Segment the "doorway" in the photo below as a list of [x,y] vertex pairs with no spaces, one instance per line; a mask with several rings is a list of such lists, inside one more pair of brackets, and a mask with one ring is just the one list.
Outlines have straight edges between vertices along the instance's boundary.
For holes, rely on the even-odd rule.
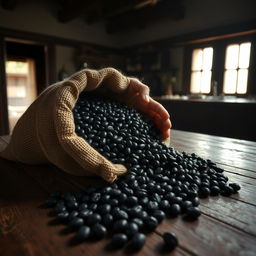
[[[4,127],[7,127],[4,134],[11,134],[16,123],[29,106],[36,98],[45,87],[47,83],[46,62],[46,46],[44,45],[31,42],[22,41],[22,42],[11,40],[5,40],[5,60],[6,86],[6,100],[7,106],[6,113],[7,117],[4,121],[9,123]],[[7,129],[10,132],[6,132]]]

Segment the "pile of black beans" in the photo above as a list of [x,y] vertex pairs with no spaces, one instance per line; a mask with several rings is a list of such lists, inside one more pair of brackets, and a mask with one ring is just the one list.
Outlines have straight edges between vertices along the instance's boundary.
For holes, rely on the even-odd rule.
[[[128,173],[120,177],[114,183],[101,186],[88,186],[81,192],[75,194],[65,193],[52,193],[46,202],[48,206],[55,208],[57,219],[67,224],[75,230],[77,239],[83,241],[90,239],[102,239],[108,235],[112,237],[111,244],[118,248],[129,246],[135,250],[142,249],[146,239],[145,234],[154,231],[163,219],[169,217],[175,217],[182,213],[187,220],[195,220],[200,216],[199,199],[217,195],[229,196],[239,190],[240,186],[235,183],[228,184],[228,178],[223,174],[223,170],[210,160],[205,160],[195,154],[181,153],[163,144],[159,138],[160,131],[144,116],[136,110],[116,101],[87,95],[82,92],[73,111],[73,113],[77,135],[81,136],[94,148],[112,162],[122,164],[128,168]],[[166,246],[173,250],[178,244],[178,240],[172,232],[166,232],[163,237]]]

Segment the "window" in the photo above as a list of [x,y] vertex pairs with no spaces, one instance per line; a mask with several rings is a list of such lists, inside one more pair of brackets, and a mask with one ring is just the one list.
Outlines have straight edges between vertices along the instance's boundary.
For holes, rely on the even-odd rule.
[[211,93],[215,95],[228,95],[244,97],[249,95],[252,96],[256,95],[256,86],[255,88],[256,75],[254,71],[256,67],[256,62],[252,55],[256,55],[256,34],[254,35],[244,36],[232,38],[217,39],[210,42],[201,42],[197,45],[189,45],[185,50],[185,63],[191,62],[191,67],[185,67],[184,80],[184,91],[193,94],[209,94]]
[[213,52],[213,48],[211,47],[206,47],[208,48],[204,48],[194,49],[192,55],[192,64],[191,73],[190,92],[193,93],[210,93],[211,87],[212,68]]
[[224,80],[223,92],[226,94],[244,94],[247,92],[248,74],[249,63],[250,57],[250,53],[251,43],[249,42],[244,42],[246,43],[236,44],[231,44],[227,46],[226,51],[225,63]]
[[11,133],[15,125],[20,117],[34,100],[36,97],[37,91],[36,93],[35,74],[35,65],[33,59],[22,60],[18,61],[14,60],[10,60],[6,61],[7,85],[8,108],[9,124]]

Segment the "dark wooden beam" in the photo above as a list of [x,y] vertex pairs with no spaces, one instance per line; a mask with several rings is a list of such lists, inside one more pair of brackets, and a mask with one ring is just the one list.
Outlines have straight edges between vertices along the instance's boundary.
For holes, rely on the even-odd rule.
[[7,93],[7,89],[6,72],[5,68],[6,54],[4,37],[0,35],[0,135],[5,135],[9,134],[9,127],[8,110]]
[[256,19],[252,19],[242,23],[234,23],[217,27],[213,27],[203,30],[196,31],[191,33],[176,35],[178,36],[167,37],[167,38],[149,41],[144,43],[136,44],[130,46],[122,49],[121,53],[125,53],[125,54],[134,52],[137,49],[150,46],[156,49],[161,48],[179,47],[186,46],[189,42],[190,44],[197,43],[207,42],[229,38],[233,38],[241,36],[252,35],[256,34]]
[[84,16],[88,14],[93,12],[98,9],[100,10],[101,9],[104,2],[100,0],[76,0],[78,1],[69,2],[59,11],[58,16],[58,20],[61,22],[66,23],[72,20],[81,16]]
[[115,33],[132,28],[144,28],[149,24],[160,20],[169,19],[176,20],[184,18],[185,11],[181,1],[177,0],[163,0],[155,5],[151,5],[137,10],[132,10],[121,15],[111,18],[107,26],[107,33]]
[[0,35],[4,36],[4,37],[8,38],[8,41],[12,40],[22,42],[24,39],[24,43],[29,43],[29,40],[31,43],[36,42],[42,44],[54,42],[57,45],[61,45],[70,47],[74,47],[76,48],[82,46],[80,45],[84,45],[92,47],[96,49],[108,52],[113,52],[118,54],[121,50],[114,48],[92,43],[84,41],[75,40],[67,39],[59,37],[47,35],[42,34],[38,33],[23,31],[5,28],[4,27],[0,27]]
[[105,18],[112,17],[124,13],[133,9],[140,9],[146,7],[144,6],[153,5],[161,0],[132,0],[134,1],[126,0],[111,0],[107,1],[99,0],[84,0],[86,1],[78,0],[75,1],[71,2],[68,1],[60,11],[58,15],[58,20],[63,23],[68,22],[72,20],[81,16],[85,16],[88,23],[91,24],[101,20]]
[[18,0],[2,0],[2,8],[9,10],[14,10],[16,8]]
[[162,0],[132,0],[134,1],[126,0],[121,0],[123,1],[117,0],[111,0],[113,1],[104,2],[104,4],[101,9],[96,9],[90,13],[87,14],[86,20],[88,24],[92,24],[104,19],[109,18],[123,14],[132,10],[137,10],[145,7],[148,6],[157,4],[157,3]]

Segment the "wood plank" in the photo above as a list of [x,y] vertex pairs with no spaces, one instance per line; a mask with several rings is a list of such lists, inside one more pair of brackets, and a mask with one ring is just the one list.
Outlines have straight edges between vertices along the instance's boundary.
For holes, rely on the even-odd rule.
[[[161,225],[157,228],[157,232],[160,234],[167,231],[175,233],[179,239],[180,247],[185,248],[189,248],[194,255],[211,256],[221,255],[230,256],[250,256],[255,255],[256,248],[255,241],[255,237],[246,234],[229,226],[207,216],[202,215],[197,221],[193,222],[186,222],[185,224],[183,219],[179,218],[164,220]],[[184,232],[184,225],[186,226],[186,230]]]
[[199,133],[191,132],[176,130],[173,129],[171,132],[172,138],[184,139],[189,140],[206,142],[209,143],[214,144],[221,148],[232,149],[243,152],[249,153],[256,154],[255,150],[256,148],[256,142],[246,140],[242,140],[224,137],[218,136],[210,135]]
[[211,159],[212,161],[235,167],[237,167],[248,170],[255,171],[256,162],[255,158],[251,157],[248,157],[248,154],[238,152],[234,152],[231,150],[226,149],[220,150],[217,149],[212,146],[213,147],[211,147],[205,143],[200,143],[200,141],[195,141],[194,143],[186,142],[180,142],[180,140],[173,139],[171,143],[171,146],[175,148],[175,150],[182,151],[180,152],[184,151],[191,154],[191,153],[195,153],[199,156],[205,159]]
[[[70,239],[72,239],[72,234],[68,234],[64,239],[59,233],[63,232],[63,226],[58,226],[54,227],[45,225],[48,222],[52,223],[47,214],[46,209],[42,209],[38,212],[37,206],[47,197],[48,192],[59,190],[64,191],[80,191],[88,182],[93,183],[99,179],[75,177],[62,172],[56,168],[49,165],[32,166],[13,163],[0,158],[0,166],[4,166],[5,172],[0,172],[1,177],[6,176],[6,180],[0,179],[0,188],[1,194],[9,186],[9,190],[14,192],[7,197],[1,198],[0,205],[4,211],[2,216],[12,216],[8,217],[0,218],[0,226],[8,230],[7,234],[1,235],[0,244],[0,255],[10,255],[19,251],[20,255],[30,255],[32,252],[41,255],[37,248],[41,246],[46,249],[48,255],[53,255],[58,248],[58,254],[66,255],[67,253],[77,255],[87,252],[92,252],[93,255],[106,253],[105,248],[107,241],[85,245],[70,246]],[[161,240],[159,236],[164,231],[175,231],[180,241],[180,248],[175,251],[175,255],[220,255],[220,250],[222,255],[252,255],[256,250],[255,244],[256,228],[256,221],[254,217],[256,213],[255,200],[255,179],[253,179],[254,172],[237,168],[226,166],[227,171],[225,174],[233,181],[242,184],[242,191],[237,195],[233,195],[232,198],[220,197],[214,197],[206,199],[202,199],[200,207],[203,213],[199,220],[193,223],[183,221],[181,217],[171,220],[165,220],[157,229],[158,235],[152,234],[153,238],[148,237],[146,247],[141,252],[155,255],[159,253],[159,244]],[[17,201],[13,195],[22,194],[25,185],[25,193],[24,200]],[[17,186],[15,191],[8,185],[12,184],[13,180],[17,180],[21,186]],[[0,149],[7,144],[8,137],[0,139]],[[13,239],[18,245],[8,252],[6,248],[11,246]],[[25,223],[30,229],[24,233]],[[55,249],[53,248],[51,240],[55,242]],[[115,255],[122,255],[122,252],[116,252]],[[18,220],[17,225],[12,219]],[[217,152],[224,149],[216,149]]]
[[[0,245],[0,254],[5,256],[22,255],[35,255],[42,256],[46,255],[53,256],[60,255],[64,256],[81,255],[89,255],[94,256],[111,254],[112,255],[124,255],[123,250],[115,251],[108,251],[107,246],[109,242],[107,239],[97,242],[90,242],[78,244],[74,242],[74,233],[69,231],[64,225],[54,225],[54,220],[49,215],[49,209],[39,209],[40,201],[33,201],[26,203],[15,203],[15,207],[11,205],[0,209],[0,222],[4,228],[4,231],[1,236]],[[147,238],[146,244],[143,248],[137,255],[162,255],[158,248],[162,241],[161,237],[158,234],[152,233]],[[190,254],[178,248],[173,255],[185,256]]]
[[[246,231],[256,235],[256,220],[252,217],[256,212],[256,207],[249,204],[255,204],[255,200],[256,196],[254,192],[254,185],[251,185],[247,182],[250,182],[250,178],[242,182],[240,181],[243,188],[239,194],[234,195],[230,198],[222,197],[214,197],[207,199],[202,199],[201,204],[203,212],[212,217],[217,218],[220,216],[224,219],[229,218],[229,220],[225,222],[235,227],[242,230],[246,230]],[[74,177],[70,175],[63,174],[56,169],[54,174],[59,181],[62,180],[70,181],[75,187],[84,188],[88,181],[88,178]],[[233,178],[233,182],[239,182],[239,178],[235,178],[234,179],[235,175],[229,174],[230,178]],[[96,179],[89,179],[89,183],[93,183]],[[230,210],[230,215],[225,215],[229,212]],[[43,180],[40,176],[39,181]],[[240,219],[237,219],[237,216],[240,216]],[[250,226],[247,231],[247,225]],[[239,199],[240,201],[236,200]],[[211,207],[211,209],[208,208]]]
[[[231,182],[235,182],[239,184],[241,187],[241,189],[238,194],[235,194],[231,196],[231,198],[256,206],[256,196],[255,189],[256,185],[251,183],[251,180],[253,179],[238,179],[240,178],[232,174],[226,174],[230,179]],[[253,180],[254,182],[252,183],[255,183],[255,180]]]
[[189,143],[190,144],[195,144],[198,146],[206,146],[215,148],[219,150],[221,150],[225,149],[240,153],[247,154],[250,156],[255,156],[256,154],[255,149],[256,151],[256,144],[255,142],[251,143],[254,145],[244,145],[240,146],[239,141],[235,143],[235,142],[229,140],[229,138],[219,137],[215,136],[218,138],[222,138],[222,140],[215,139],[214,136],[206,135],[209,137],[204,137],[204,139],[202,139],[197,135],[198,134],[189,136],[185,131],[181,136],[178,132],[178,135],[173,135],[170,140],[175,140],[180,142],[180,143],[184,142],[185,144]]
[[[58,255],[81,255],[87,252],[91,255],[102,255],[106,253],[105,249],[109,241],[105,240],[102,242],[86,244],[87,245],[76,245],[77,248],[73,249],[71,247],[73,234],[68,234],[65,238],[60,235],[67,228],[62,226],[51,227],[47,227],[45,223],[54,222],[47,217],[49,210],[41,209],[38,212],[38,207],[42,202],[44,200],[39,200],[30,205],[15,202],[14,206],[6,211],[18,212],[20,217],[20,221],[27,223],[28,226],[29,238],[26,232],[26,243],[28,243],[32,250],[42,247],[46,249],[48,255],[56,255],[58,249],[59,250]],[[40,168],[26,165],[18,165],[18,169],[25,169],[26,174],[34,179],[33,182],[46,190],[44,199],[46,199],[48,192],[57,191],[66,191],[72,192],[81,190],[61,177],[63,173],[45,166],[40,166]],[[162,242],[162,238],[157,234],[154,233],[148,236],[146,244],[142,251],[142,255],[157,255],[161,253],[159,246]],[[178,248],[173,255],[191,255],[182,249]],[[31,240],[33,231],[35,231],[35,226],[41,234],[33,235],[37,237]],[[120,251],[112,255],[124,255]],[[52,248],[52,241],[54,241],[56,248]],[[43,255],[39,250],[38,255]],[[32,217],[34,221],[29,221]],[[40,222],[40,225],[35,223]],[[22,238],[19,237],[18,241]],[[16,219],[19,216],[15,216]],[[43,243],[40,241],[44,240]],[[8,243],[8,238],[6,238]]]
[[[247,229],[246,225],[252,225],[248,229],[251,234],[256,234],[256,219],[251,218],[256,214],[256,209],[255,205],[256,201],[255,187],[254,184],[250,184],[251,179],[250,178],[242,180],[238,178],[233,174],[226,174],[234,182],[238,182],[242,185],[242,190],[238,194],[230,196],[229,198],[220,196],[221,197],[213,197],[206,199],[201,199],[201,203],[202,207],[204,213],[215,218],[218,218],[218,215],[215,213],[222,212],[223,219],[225,219],[225,215],[228,211],[232,212],[228,216],[227,214],[226,218],[230,218],[230,220],[226,222],[242,230],[246,230]],[[72,183],[76,186],[82,189],[85,185],[85,181],[82,179],[72,179]],[[67,175],[66,177],[63,176],[64,179],[69,179]],[[240,220],[237,219],[237,215],[240,216]],[[211,210],[207,209],[211,206]],[[225,209],[222,211],[223,207]]]
[[200,208],[203,213],[219,220],[246,233],[256,236],[256,217],[255,219],[256,211],[256,206],[252,205],[230,198],[220,196],[215,198],[214,197],[210,197],[206,199],[200,199]]
[[220,164],[222,163],[217,163],[217,164],[219,167],[224,169],[226,171],[224,172],[236,174],[240,176],[246,177],[254,179],[256,179],[256,172],[254,171],[252,171],[236,167],[236,168],[228,166],[229,165]]

